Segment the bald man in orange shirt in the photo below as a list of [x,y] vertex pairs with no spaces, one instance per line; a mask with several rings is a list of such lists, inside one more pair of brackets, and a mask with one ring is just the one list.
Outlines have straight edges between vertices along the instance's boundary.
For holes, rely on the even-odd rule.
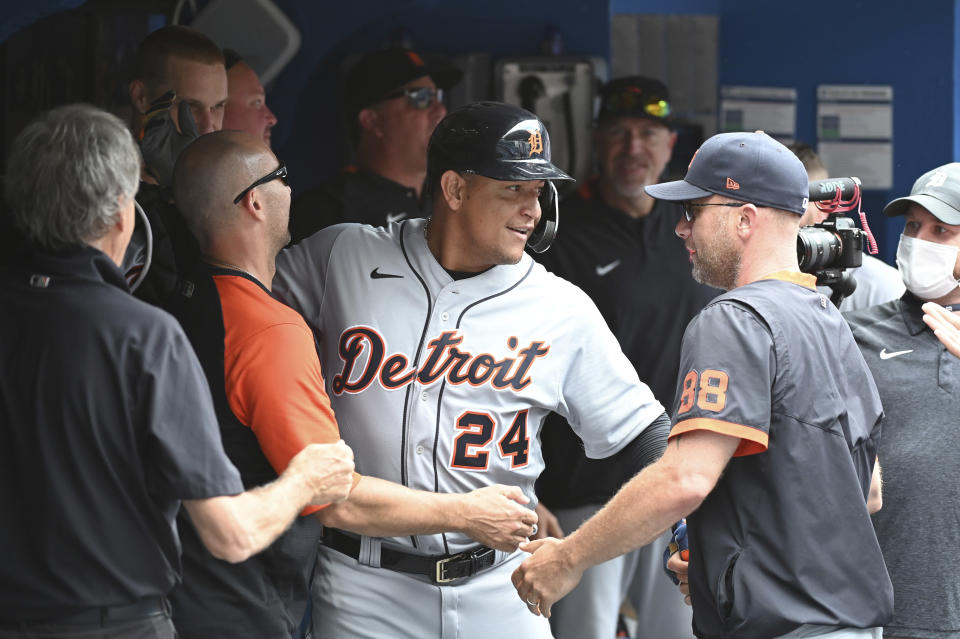
[[[262,485],[280,473],[299,450],[311,442],[335,442],[341,437],[325,388],[313,335],[300,315],[274,298],[271,290],[276,256],[289,240],[290,189],[286,183],[286,170],[262,139],[240,131],[221,131],[199,137],[180,155],[174,173],[174,197],[201,249],[202,260],[172,306],[199,357],[211,387],[225,450],[240,472],[246,487]],[[309,607],[308,585],[321,523],[373,537],[460,531],[491,547],[510,551],[533,532],[536,515],[522,505],[527,499],[519,488],[495,485],[458,495],[418,491],[374,477],[356,475],[349,500],[339,504],[309,508],[289,532],[266,551],[246,562],[230,565],[213,558],[200,544],[185,513],[179,521],[184,559],[184,582],[173,594],[174,622],[181,638],[220,636],[291,637]]]

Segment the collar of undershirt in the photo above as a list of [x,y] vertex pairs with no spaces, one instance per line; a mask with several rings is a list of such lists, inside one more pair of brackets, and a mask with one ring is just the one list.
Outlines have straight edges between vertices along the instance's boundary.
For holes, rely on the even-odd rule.
[[457,281],[466,279],[482,274],[494,267],[492,266],[488,267],[488,268],[478,272],[470,272],[453,270],[444,268],[444,269],[450,276],[453,280]]
[[267,294],[271,297],[275,297],[272,292],[261,282],[254,276],[247,272],[237,267],[211,263],[207,258],[204,262],[209,271],[211,276],[232,276],[247,280],[255,284]]
[[783,281],[799,285],[812,290],[816,291],[816,277],[810,274],[804,273],[797,271],[784,270],[771,273],[759,279],[763,280],[770,279]]

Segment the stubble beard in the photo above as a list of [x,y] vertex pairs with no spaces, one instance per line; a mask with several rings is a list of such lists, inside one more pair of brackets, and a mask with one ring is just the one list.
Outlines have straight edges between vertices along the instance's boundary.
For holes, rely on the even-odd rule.
[[721,222],[714,230],[714,235],[698,249],[693,260],[692,275],[696,282],[724,290],[731,290],[736,287],[736,282],[739,276],[741,265],[741,255],[727,238],[724,226]]

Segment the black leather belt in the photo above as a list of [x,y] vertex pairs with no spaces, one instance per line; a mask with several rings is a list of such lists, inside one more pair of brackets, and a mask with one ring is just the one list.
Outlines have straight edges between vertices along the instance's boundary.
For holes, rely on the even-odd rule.
[[[418,555],[391,548],[380,547],[380,567],[400,572],[427,576],[436,584],[448,583],[458,579],[467,578],[494,565],[497,551],[486,546],[480,545],[472,549],[451,555],[434,555],[430,556]],[[325,528],[320,542],[330,548],[358,560],[360,555],[361,539],[333,528]]]
[[94,608],[68,613],[51,611],[48,613],[38,612],[35,619],[7,620],[0,621],[0,627],[22,629],[40,625],[73,626],[102,626],[114,623],[146,618],[170,612],[170,606],[166,599],[158,597],[143,599],[128,605]]

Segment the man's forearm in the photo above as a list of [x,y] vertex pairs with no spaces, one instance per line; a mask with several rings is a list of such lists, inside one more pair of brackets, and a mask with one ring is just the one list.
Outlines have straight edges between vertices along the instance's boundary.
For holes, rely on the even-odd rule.
[[360,534],[379,537],[448,532],[460,532],[485,545],[505,551],[513,551],[533,533],[537,518],[533,510],[526,506],[530,499],[516,486],[492,485],[465,493],[446,494],[415,490],[381,479],[364,476],[354,489],[348,502],[331,506],[316,514],[325,525],[344,529]]
[[352,452],[342,441],[335,444],[312,444],[306,447],[291,460],[287,468],[277,480],[237,495],[183,501],[203,543],[214,556],[232,562],[242,561],[265,548],[287,529],[301,510],[310,503],[340,502],[349,495],[354,469]]
[[353,490],[349,500],[339,504],[329,506],[315,514],[325,525],[343,529],[363,535],[381,537],[415,534],[431,534],[456,531],[463,522],[457,520],[459,495],[427,492],[413,489],[375,477],[363,476]]
[[187,500],[184,504],[205,545],[215,557],[231,562],[243,561],[265,548],[289,527],[299,512],[309,503],[313,495],[304,481],[289,480],[279,480],[238,495],[217,497],[203,500]]
[[564,548],[572,565],[584,569],[648,544],[678,520],[694,511],[712,490],[737,446],[738,439],[712,433],[692,432],[683,435],[673,440],[660,460],[644,469],[622,488],[609,503],[576,531],[563,540]]
[[672,470],[656,463],[647,467],[621,488],[611,501],[573,533],[563,540],[564,546],[572,564],[583,570],[648,544],[658,537],[674,523],[694,510],[702,500],[695,494],[682,495],[680,489],[672,490],[668,487],[677,486],[677,478]]

